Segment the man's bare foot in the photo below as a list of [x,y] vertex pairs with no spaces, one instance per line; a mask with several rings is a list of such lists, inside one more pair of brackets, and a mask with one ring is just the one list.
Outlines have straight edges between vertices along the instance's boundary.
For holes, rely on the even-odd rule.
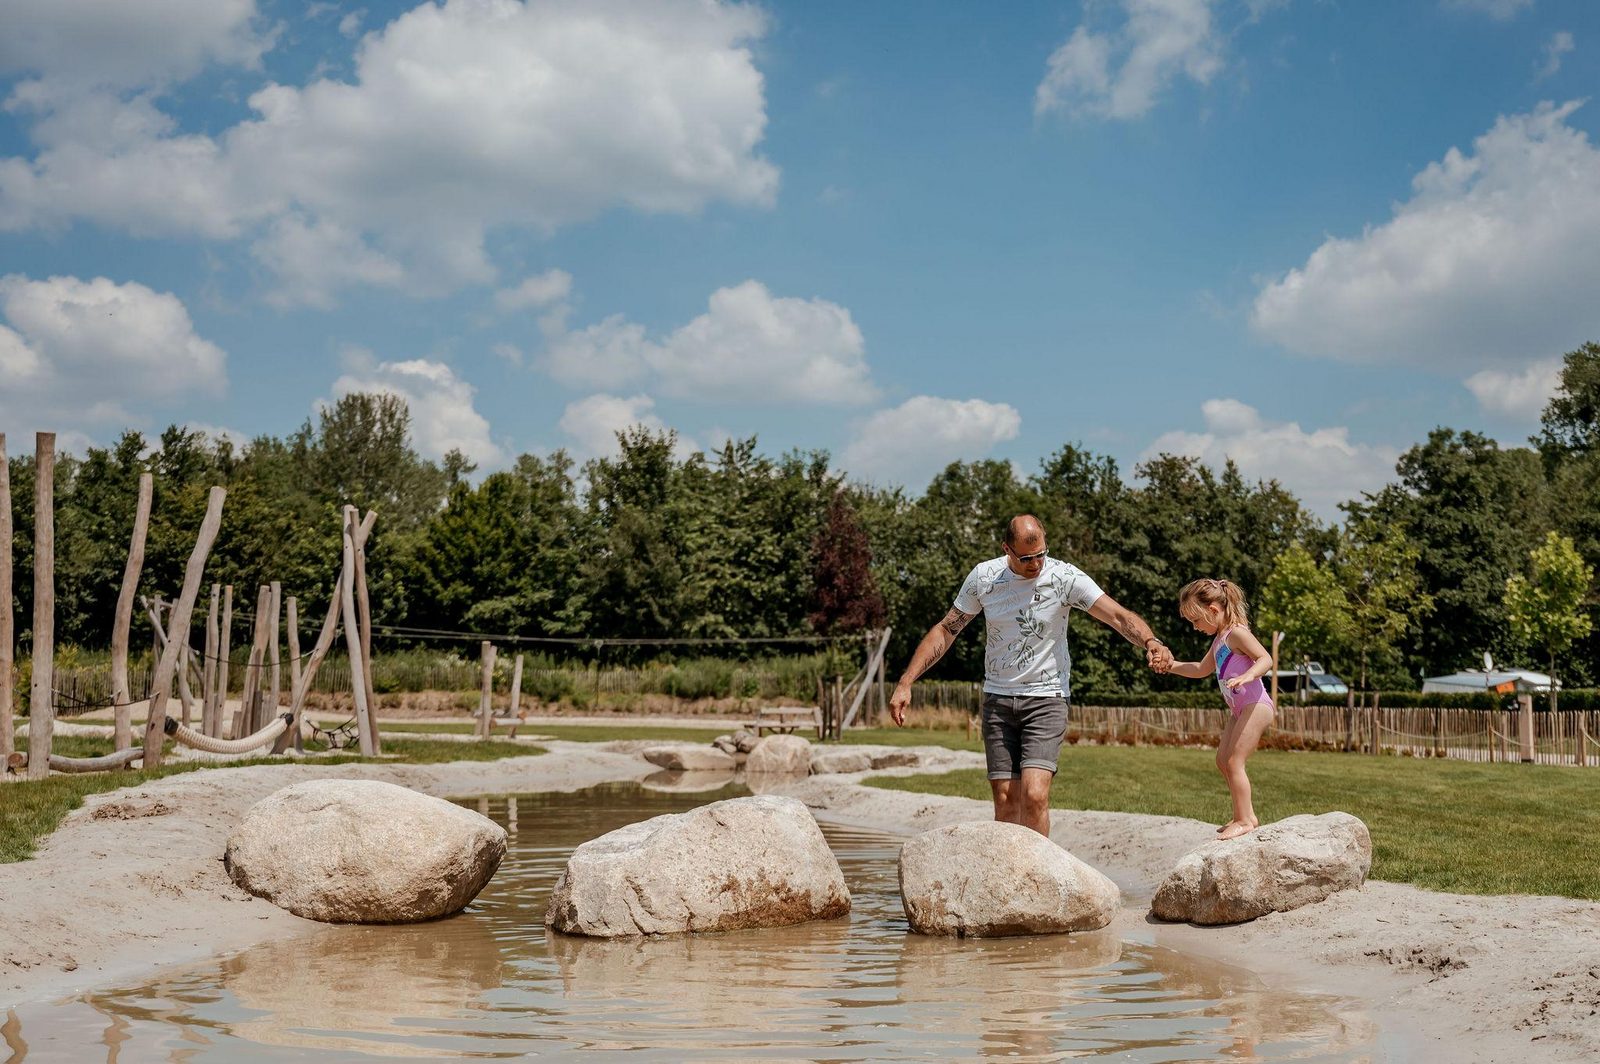
[[1239,837],[1253,830],[1257,826],[1248,822],[1234,821],[1224,827],[1219,834],[1219,840],[1228,840]]

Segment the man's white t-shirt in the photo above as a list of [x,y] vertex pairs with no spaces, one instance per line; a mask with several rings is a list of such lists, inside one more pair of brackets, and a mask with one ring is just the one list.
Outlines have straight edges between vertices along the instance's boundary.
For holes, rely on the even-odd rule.
[[1094,580],[1071,564],[1048,557],[1039,576],[1031,579],[1019,576],[1009,568],[1006,555],[978,564],[966,578],[953,606],[966,614],[984,613],[987,629],[984,691],[1003,695],[1067,697],[1069,689],[1070,657],[1066,633],[1071,608],[1088,610],[1104,593]]

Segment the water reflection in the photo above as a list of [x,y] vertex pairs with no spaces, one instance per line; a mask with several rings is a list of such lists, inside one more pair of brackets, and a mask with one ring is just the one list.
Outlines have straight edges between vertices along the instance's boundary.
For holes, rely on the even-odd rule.
[[1134,1061],[1368,1059],[1376,1030],[1341,1000],[1274,992],[1249,974],[1105,934],[987,940],[932,939],[907,933],[897,889],[898,838],[825,826],[854,896],[850,917],[775,930],[646,940],[595,940],[547,934],[541,924],[545,900],[573,845],[626,823],[742,792],[726,789],[683,794],[626,784],[568,794],[488,799],[484,807],[513,833],[511,848],[491,886],[466,914],[429,925],[333,929],[252,949],[222,961],[171,971],[144,986],[102,991],[70,1003],[21,1009],[0,1026],[13,1060],[204,1061],[516,1058],[595,1050],[628,1054],[631,1060],[882,1059],[985,1056],[1027,1061],[1103,1054]]

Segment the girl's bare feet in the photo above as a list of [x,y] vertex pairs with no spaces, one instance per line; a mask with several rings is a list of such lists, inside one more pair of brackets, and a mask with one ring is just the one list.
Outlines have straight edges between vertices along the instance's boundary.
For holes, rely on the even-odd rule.
[[1257,825],[1246,822],[1234,821],[1224,827],[1219,834],[1219,840],[1229,840],[1241,836],[1253,830]]

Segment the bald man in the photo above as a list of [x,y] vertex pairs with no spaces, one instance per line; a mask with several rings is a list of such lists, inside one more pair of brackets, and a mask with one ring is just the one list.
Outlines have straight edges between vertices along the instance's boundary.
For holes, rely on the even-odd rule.
[[982,726],[996,821],[1019,823],[1049,835],[1049,794],[1067,724],[1070,691],[1067,628],[1071,608],[1081,609],[1145,650],[1148,665],[1161,673],[1171,666],[1172,655],[1142,618],[1118,604],[1078,567],[1049,556],[1043,526],[1033,515],[1020,515],[1009,521],[1003,537],[1004,555],[978,564],[967,576],[948,614],[923,637],[889,701],[894,723],[904,725],[913,682],[937,662],[978,612],[984,613],[987,630]]

